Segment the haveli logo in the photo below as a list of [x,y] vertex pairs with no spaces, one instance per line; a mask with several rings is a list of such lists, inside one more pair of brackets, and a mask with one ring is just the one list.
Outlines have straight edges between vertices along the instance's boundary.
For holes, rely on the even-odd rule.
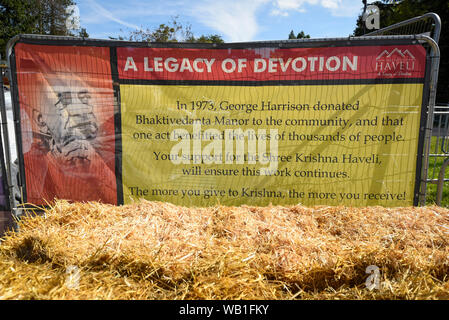
[[378,71],[378,75],[387,76],[411,76],[411,71],[415,70],[415,61],[416,59],[412,53],[407,49],[403,51],[395,47],[390,53],[388,50],[385,50],[377,56],[376,61],[376,71]]

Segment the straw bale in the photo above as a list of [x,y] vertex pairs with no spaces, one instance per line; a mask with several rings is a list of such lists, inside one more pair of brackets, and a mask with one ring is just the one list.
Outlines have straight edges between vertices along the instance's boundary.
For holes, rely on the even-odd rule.
[[[306,207],[299,205],[287,207],[278,206],[258,207],[245,206],[235,207],[186,208],[167,203],[142,200],[129,205],[115,206],[92,202],[86,203],[70,203],[59,199],[40,216],[30,211],[19,223],[19,232],[8,232],[0,246],[0,299],[449,299],[449,210],[438,206],[398,208],[369,207],[363,208],[318,206]],[[368,275],[365,268],[376,265],[380,271],[380,287],[369,291],[365,284]],[[75,288],[67,285],[67,269],[74,266],[79,270],[79,282]]]

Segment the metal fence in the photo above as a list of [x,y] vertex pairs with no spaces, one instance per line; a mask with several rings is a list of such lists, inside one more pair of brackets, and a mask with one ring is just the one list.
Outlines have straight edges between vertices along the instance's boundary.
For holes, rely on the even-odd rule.
[[365,36],[395,35],[415,35],[417,34],[426,35],[432,38],[437,43],[438,43],[441,31],[441,22],[440,18],[437,14],[433,13],[426,13],[424,15],[412,18],[387,27],[365,34]]
[[425,206],[427,193],[427,184],[437,184],[437,195],[435,201],[439,206],[441,204],[444,182],[449,180],[444,178],[447,165],[449,165],[449,128],[447,124],[449,110],[449,106],[435,106],[437,81],[440,56],[439,49],[437,45],[440,37],[441,29],[441,19],[436,13],[426,13],[424,15],[412,18],[387,27],[365,34],[370,37],[390,35],[423,35],[433,39],[436,45],[429,45],[431,62],[433,66],[430,85],[430,92],[428,106],[428,120],[426,128],[426,134],[423,158],[422,187],[420,193],[420,204]]
[[427,182],[433,184],[437,184],[437,191],[435,201],[439,206],[442,200],[444,183],[449,182],[449,178],[445,178],[445,172],[446,168],[449,164],[449,104],[446,105],[435,106],[431,145],[431,148],[429,156],[429,165],[428,178]]
[[[438,108],[434,110],[440,53],[436,40],[439,38],[440,29],[439,18],[436,19],[434,14],[430,14],[412,19],[416,25],[416,19],[425,19],[427,22],[430,18],[436,23],[422,23],[420,28],[433,28],[426,32],[413,27],[416,29],[406,29],[404,23],[399,24],[401,29],[417,32],[407,36],[387,35],[389,36],[382,35],[380,30],[375,34],[371,33],[363,37],[351,37],[344,40],[349,41],[358,40],[362,41],[375,38],[382,39],[407,39],[426,44],[429,48],[428,55],[431,68],[429,70],[430,79],[427,84],[429,89],[428,102],[428,117],[426,127],[426,135],[422,166],[422,181],[419,199],[421,205],[425,204],[426,196],[426,183],[437,183],[444,180],[444,171],[446,165],[442,166],[440,171],[438,167],[439,160],[444,159],[445,163],[449,164],[449,142],[446,138],[448,135],[448,125],[449,107],[445,108]],[[11,162],[7,130],[3,127],[4,132],[5,146],[5,151],[8,175],[9,186],[13,186],[12,181]],[[439,177],[442,170],[443,174],[443,180],[437,177],[437,172]],[[394,30],[390,26],[388,32],[394,34]],[[12,201],[12,207],[15,208],[14,198]],[[314,40],[308,40],[310,43]],[[433,129],[438,127],[438,130]],[[431,150],[432,143],[434,144]]]
[[[421,76],[425,84],[424,93],[426,97],[428,96],[429,88],[435,88],[435,81],[438,70],[439,49],[434,40],[424,35],[407,35],[405,36],[386,36],[368,37],[354,37],[334,39],[322,39],[298,41],[293,42],[291,41],[268,43],[262,42],[253,44],[258,48],[263,48],[267,46],[273,50],[280,47],[284,48],[289,46],[294,47],[302,45],[303,46],[316,47],[320,45],[334,45],[338,42],[342,46],[346,46],[350,45],[364,47],[368,44],[380,46],[383,44],[386,45],[409,44],[414,46],[423,43],[427,43],[429,47],[433,48],[432,52],[435,54],[432,58],[436,62],[432,64],[432,68],[427,68],[433,71]],[[32,36],[27,35],[22,38],[31,43],[39,43],[43,41],[54,41],[50,43],[57,43],[61,45],[66,45],[70,44],[72,46],[75,41],[85,44],[87,40],[82,40],[83,42],[79,39],[67,39]],[[421,163],[417,159],[417,166],[419,170],[416,174],[418,180],[415,184],[420,186],[421,168],[422,167]],[[413,126],[422,136],[424,133],[427,125],[423,123],[424,124]],[[13,98],[18,99],[17,91],[16,82],[12,80],[13,90]],[[419,196],[419,190],[415,189],[407,194],[413,194],[414,202]],[[239,46],[243,48],[247,48],[249,44],[243,43],[245,44],[234,44],[234,46]],[[15,61],[10,49],[9,54],[11,64]],[[421,59],[421,65],[424,66],[426,62],[430,61]],[[375,63],[367,63],[363,66],[375,66]],[[23,172],[20,177],[24,177],[25,171],[24,166],[22,163]],[[425,59],[430,58],[429,51],[425,55]],[[422,158],[422,152],[420,151],[416,157]],[[434,80],[433,82],[429,81],[430,74],[432,75]],[[122,46],[125,44],[121,42],[114,45],[118,46]],[[19,144],[21,140],[19,136],[16,140]],[[104,45],[111,45],[111,42],[105,42]],[[111,64],[112,66],[116,65],[115,59]],[[372,59],[376,59],[377,54],[372,56]],[[27,74],[32,74],[27,68]],[[112,73],[118,75],[117,70]],[[37,92],[33,88],[30,92]],[[418,149],[422,150],[422,143]],[[16,123],[21,120],[17,117]],[[41,198],[38,194],[35,199]],[[33,66],[39,66],[38,62],[37,64],[33,64]],[[13,71],[12,75],[14,79],[15,74]],[[304,45],[299,43],[304,41]],[[117,57],[113,53],[112,57]],[[121,163],[121,159],[116,163]],[[9,48],[12,48],[12,42]],[[142,43],[137,45],[139,45],[143,47]],[[424,71],[424,67],[420,70]],[[34,81],[30,83],[34,85]],[[21,181],[25,181],[25,179],[21,179]],[[120,180],[117,185],[122,182]],[[417,200],[415,204],[419,204]],[[145,48],[149,46],[146,44]],[[132,45],[131,43],[126,45]],[[121,153],[119,153],[120,157],[121,157]],[[422,139],[420,139],[421,144]]]

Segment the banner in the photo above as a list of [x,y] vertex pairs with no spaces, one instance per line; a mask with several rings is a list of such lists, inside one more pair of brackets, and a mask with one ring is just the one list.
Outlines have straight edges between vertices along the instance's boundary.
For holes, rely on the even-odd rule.
[[235,205],[303,204],[308,205],[369,205],[402,206],[417,204],[423,137],[426,65],[426,51],[421,45],[404,40],[296,42],[224,44],[153,44],[149,47],[138,43],[22,39],[14,48],[17,89],[16,116],[21,121],[18,130],[24,193],[28,202],[41,205],[58,197],[78,201],[99,201],[115,204],[128,203],[139,198],[170,202],[186,206]]

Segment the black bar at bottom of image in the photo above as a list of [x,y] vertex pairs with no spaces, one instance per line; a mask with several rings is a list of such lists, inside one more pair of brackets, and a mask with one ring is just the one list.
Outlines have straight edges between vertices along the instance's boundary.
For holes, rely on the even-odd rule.
[[93,316],[99,315],[103,318],[109,314],[116,316],[125,315],[127,319],[134,314],[144,319],[176,319],[181,320],[186,319],[297,319],[308,318],[312,315],[317,316],[325,316],[330,315],[334,317],[342,316],[346,318],[364,318],[368,316],[380,317],[384,315],[405,317],[407,313],[411,314],[428,306],[434,313],[439,308],[444,312],[449,307],[449,301],[413,301],[397,300],[393,301],[329,300],[295,300],[291,301],[279,300],[237,300],[223,301],[219,300],[209,301],[172,300],[162,301],[157,300],[137,301],[100,301],[0,301],[0,308],[14,308],[26,303],[33,313],[39,312],[40,307],[44,311],[54,307],[63,310],[68,310],[73,317],[86,315]]

